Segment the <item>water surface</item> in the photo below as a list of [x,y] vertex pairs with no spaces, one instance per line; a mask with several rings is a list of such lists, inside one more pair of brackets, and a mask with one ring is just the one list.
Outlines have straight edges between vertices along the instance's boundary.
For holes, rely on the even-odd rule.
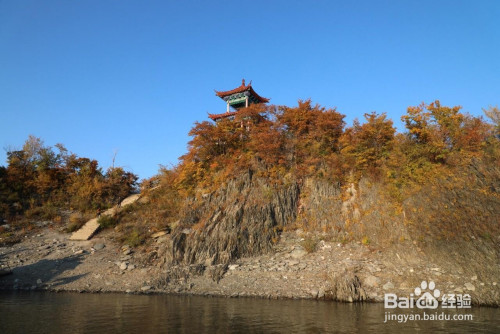
[[153,333],[364,333],[368,332],[385,333],[405,333],[409,332],[434,333],[466,333],[483,332],[500,333],[500,309],[474,307],[466,312],[473,314],[474,321],[417,321],[402,323],[395,321],[384,323],[385,310],[382,304],[350,304],[304,300],[269,300],[244,298],[240,299],[160,295],[91,294],[30,292],[0,292],[0,334],[15,333],[138,333],[142,334]]

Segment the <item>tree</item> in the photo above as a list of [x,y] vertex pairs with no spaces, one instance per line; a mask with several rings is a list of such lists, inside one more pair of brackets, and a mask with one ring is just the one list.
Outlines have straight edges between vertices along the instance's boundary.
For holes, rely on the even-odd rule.
[[385,113],[379,114],[374,112],[363,114],[366,121],[363,125],[355,120],[352,127],[347,129],[341,139],[342,147],[342,153],[348,160],[348,164],[354,164],[358,169],[363,170],[368,168],[375,169],[381,167],[389,155],[393,147],[395,130],[392,121],[388,119]]
[[0,207],[8,207],[8,210],[2,208],[3,212],[18,213],[28,210],[35,212],[41,212],[44,207],[49,207],[52,213],[55,206],[60,208],[70,206],[84,211],[97,207],[106,207],[113,204],[120,198],[124,197],[134,189],[137,180],[137,176],[120,168],[111,168],[105,176],[95,159],[81,158],[71,153],[61,144],[56,144],[55,148],[45,145],[41,139],[30,135],[23,146],[22,150],[12,150],[7,153],[8,166],[2,170],[0,192],[5,194],[0,200]]
[[493,124],[495,133],[495,135],[499,140],[500,138],[500,109],[496,106],[489,106],[489,108],[487,109],[482,109],[486,116],[490,119]]
[[299,99],[298,106],[294,108],[286,107],[278,107],[277,121],[285,136],[285,143],[284,148],[286,155],[292,166],[296,168],[302,173],[311,173],[320,166],[325,164],[329,157],[334,153],[338,151],[338,142],[345,124],[343,120],[345,116],[337,112],[336,109],[326,109],[318,105],[312,106],[310,100],[303,101]]

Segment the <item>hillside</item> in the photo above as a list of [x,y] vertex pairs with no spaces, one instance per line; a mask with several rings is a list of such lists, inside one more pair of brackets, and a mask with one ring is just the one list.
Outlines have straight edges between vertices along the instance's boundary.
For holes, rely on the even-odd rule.
[[[326,110],[305,100],[297,108],[253,106],[241,111],[235,120],[226,120],[213,124],[206,122],[196,124],[191,133],[190,149],[176,168],[163,171],[153,183],[160,186],[149,193],[149,202],[136,210],[133,216],[123,217],[123,226],[136,226],[136,220],[148,221],[150,228],[171,231],[166,248],[167,277],[193,279],[207,271],[217,281],[224,277],[229,265],[245,258],[272,254],[280,247],[284,233],[296,232],[301,241],[295,246],[314,255],[321,243],[363,246],[373,256],[390,264],[389,277],[403,285],[425,279],[431,267],[439,269],[436,276],[431,270],[433,280],[442,281],[446,272],[448,288],[471,292],[477,303],[498,304],[500,295],[496,281],[500,273],[499,263],[500,179],[498,128],[470,115],[461,114],[459,107],[444,107],[438,102],[409,108],[404,118],[408,132],[398,134],[384,114],[366,114],[364,123],[355,122],[352,127],[344,128],[343,117],[334,110]],[[366,268],[358,262],[350,268],[351,278],[367,276]],[[466,290],[464,283],[473,284],[477,280],[473,290]],[[414,275],[398,273],[404,267]],[[331,277],[333,273],[326,271],[323,275]]]
[[[399,134],[385,114],[367,113],[363,124],[357,121],[347,128],[343,116],[335,110],[312,105],[310,101],[299,101],[298,107],[252,105],[239,110],[234,119],[196,123],[190,133],[192,137],[188,151],[174,168],[161,170],[159,175],[142,183],[142,200],[119,211],[115,217],[101,225],[106,235],[120,244],[128,244],[147,255],[144,263],[162,267],[165,274],[157,278],[158,291],[231,295],[254,295],[274,297],[328,298],[347,301],[364,300],[379,301],[386,290],[408,293],[423,280],[433,280],[449,292],[469,292],[476,304],[500,305],[500,292],[497,280],[500,275],[500,170],[499,111],[495,107],[486,111],[494,124],[461,112],[460,107],[444,107],[438,101],[409,108],[402,118],[407,131]],[[111,188],[113,171],[95,177],[103,184],[94,188],[95,207],[109,207],[120,195],[111,189],[121,189],[125,195],[131,191],[136,180],[121,169],[114,184],[122,187]],[[31,195],[43,209],[58,199],[49,189],[44,197]],[[29,201],[16,212],[24,217],[23,224],[30,224]],[[149,236],[161,230],[168,233],[159,244]],[[80,168],[68,180],[91,177]],[[12,212],[14,200],[3,202],[4,212]],[[15,158],[2,174],[8,176]],[[92,208],[82,207],[80,211],[90,213]],[[69,199],[77,202],[79,192]],[[62,226],[69,224],[68,218],[61,221]],[[15,188],[3,187],[5,193]],[[68,203],[60,200],[60,208]]]

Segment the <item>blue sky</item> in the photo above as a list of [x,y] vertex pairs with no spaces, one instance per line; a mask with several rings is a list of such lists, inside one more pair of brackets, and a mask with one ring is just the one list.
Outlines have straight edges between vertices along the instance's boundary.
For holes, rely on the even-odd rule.
[[0,165],[5,163],[5,148],[20,148],[30,134],[41,137],[47,145],[62,143],[77,155],[97,159],[105,170],[109,166],[116,151],[116,163],[144,178],[154,175],[160,165],[173,165],[186,150],[189,130],[195,121],[207,120],[207,113],[225,112],[225,103],[214,95],[214,90],[228,90],[240,85],[241,79],[252,80],[254,89],[274,104],[294,106],[298,99],[307,99],[326,107],[337,107],[349,123],[370,111],[387,112],[401,131],[400,118],[409,106],[438,99],[445,105],[460,105],[470,114],[481,115],[484,107],[500,104],[500,1],[415,1],[403,0],[395,1],[140,1],[0,0]]

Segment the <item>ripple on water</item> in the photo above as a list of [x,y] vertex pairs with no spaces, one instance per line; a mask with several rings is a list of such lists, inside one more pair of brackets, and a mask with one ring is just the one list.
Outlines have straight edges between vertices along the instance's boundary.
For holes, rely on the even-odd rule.
[[202,333],[285,333],[382,332],[442,332],[467,333],[481,331],[495,333],[500,332],[500,309],[473,307],[470,311],[474,316],[474,321],[423,321],[404,323],[391,322],[384,323],[385,308],[380,304],[348,304],[302,300],[279,300],[215,298],[186,296],[105,294],[49,293],[40,292],[1,292],[0,297],[0,334],[17,333],[137,333],[141,334],[167,332]]

